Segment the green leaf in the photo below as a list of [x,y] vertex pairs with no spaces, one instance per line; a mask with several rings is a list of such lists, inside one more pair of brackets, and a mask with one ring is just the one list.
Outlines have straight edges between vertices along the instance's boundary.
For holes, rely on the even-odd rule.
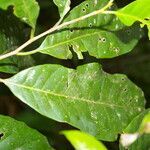
[[36,24],[36,21],[39,14],[39,7],[37,2],[35,1],[37,0],[0,0],[0,8],[6,10],[9,6],[13,6],[14,8],[14,14],[24,22],[31,26],[33,28],[35,28]]
[[92,136],[82,132],[75,130],[71,130],[73,131],[63,131],[62,134],[64,134],[68,140],[69,140],[76,150],[107,150],[107,149],[102,143],[98,141]]
[[[116,12],[116,14],[122,22],[126,25],[131,26],[134,22],[139,21],[142,23],[142,27],[143,25],[147,25],[149,32],[150,32],[150,5],[149,6],[150,1],[148,0],[137,0],[133,2]],[[149,37],[150,39],[150,36]]]
[[102,71],[102,67],[98,63],[93,63],[77,67],[77,70],[69,69],[59,65],[43,65],[35,67],[30,68],[19,73],[13,77],[2,81],[5,83],[18,98],[43,115],[53,119],[61,122],[65,122],[74,126],[95,136],[100,139],[111,141],[116,140],[118,133],[121,133],[135,116],[139,114],[144,108],[144,96],[142,91],[130,81],[128,80],[126,76],[117,74],[113,75],[108,74]]
[[[118,56],[126,53],[132,50],[137,43],[141,36],[141,34],[140,27],[136,26],[131,27],[124,27],[124,25],[113,15],[107,15],[101,14],[89,18],[69,26],[60,31],[48,36],[47,37],[41,45],[36,51],[37,52],[38,51],[45,54],[51,55],[58,58],[65,59],[70,59],[72,56],[70,49],[71,47],[77,53],[78,57],[78,58],[83,59],[82,52],[87,52],[91,55],[97,58],[109,58]],[[87,0],[76,7],[72,10],[64,21],[65,22],[69,21],[76,18],[83,16],[95,10],[98,10],[105,6],[108,2],[108,0],[102,1],[95,1]],[[116,9],[115,5],[110,9]]]
[[68,12],[70,10],[70,6],[71,2],[70,0],[62,0],[64,1],[60,0],[53,0],[54,2],[58,7],[60,15],[60,17],[64,17]]
[[[120,143],[120,149],[122,150],[126,150],[126,148],[128,148],[128,150],[148,150],[150,147],[150,134],[144,134],[140,136],[139,136],[134,140],[136,140],[132,145],[128,146],[129,147],[123,147]],[[131,136],[137,134],[140,126],[144,117],[145,117],[145,115],[150,113],[150,109],[148,109],[146,110],[133,119],[133,120],[124,131],[124,134],[129,134]],[[128,136],[128,138],[127,141],[129,138]],[[124,142],[123,140],[122,142]]]
[[139,132],[144,133],[150,134],[150,110],[149,113],[145,115],[145,116],[140,126]]
[[40,149],[48,150],[52,150],[52,149],[49,145],[47,140],[45,137],[35,130],[28,127],[28,126],[21,122],[15,120],[9,117],[4,116],[0,115],[0,136],[1,134],[0,143],[0,149],[3,150],[14,150],[18,149],[25,150],[29,149],[32,150],[42,150]]

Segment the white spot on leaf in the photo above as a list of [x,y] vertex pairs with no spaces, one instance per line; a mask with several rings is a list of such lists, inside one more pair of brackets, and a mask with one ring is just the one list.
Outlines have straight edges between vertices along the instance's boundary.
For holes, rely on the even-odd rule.
[[28,19],[25,17],[22,18],[23,21],[27,21]]
[[123,147],[127,147],[137,140],[138,136],[139,138],[139,133],[136,133],[132,134],[122,134],[120,138],[120,141]]

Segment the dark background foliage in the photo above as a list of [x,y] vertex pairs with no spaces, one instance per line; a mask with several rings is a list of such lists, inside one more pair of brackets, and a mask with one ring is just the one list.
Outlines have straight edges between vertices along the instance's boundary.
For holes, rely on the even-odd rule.
[[[145,28],[145,35],[140,41],[136,47],[130,53],[111,59],[97,59],[88,55],[86,52],[84,55],[84,59],[79,61],[76,57],[76,54],[72,60],[61,60],[45,55],[40,55],[36,54],[32,57],[34,57],[34,64],[55,63],[63,65],[69,67],[75,68],[79,65],[91,62],[98,62],[102,64],[103,68],[106,72],[113,73],[119,73],[126,74],[128,77],[130,79],[144,91],[147,102],[145,107],[150,107],[150,59],[149,61],[150,55],[150,43],[147,36],[147,31]],[[69,150],[74,149],[70,145],[65,139],[64,137],[59,134],[60,131],[66,129],[71,129],[74,128],[66,124],[56,122],[52,120],[46,118],[40,115],[32,110],[21,102],[15,97],[11,93],[6,87],[0,84],[0,114],[8,115],[17,119],[25,122],[30,126],[38,130],[46,136],[49,140],[52,146],[58,150]],[[36,34],[37,34],[50,28],[59,18],[57,7],[53,4],[52,0],[38,0],[41,9],[37,24],[37,29]],[[118,142],[105,142],[106,146],[110,149],[118,149]],[[24,25],[25,30],[21,32],[23,32],[25,38],[22,41],[22,43],[29,38],[29,33],[30,29],[28,26]],[[122,7],[129,3],[129,1],[124,1],[116,0],[118,7]],[[84,0],[72,0],[72,8],[81,3]],[[38,46],[42,40],[42,39],[28,47],[28,49],[34,48]],[[0,78],[9,78],[12,74],[0,73]],[[12,8],[9,8],[8,12],[0,10],[3,13],[12,14]],[[18,18],[13,17],[16,19]]]

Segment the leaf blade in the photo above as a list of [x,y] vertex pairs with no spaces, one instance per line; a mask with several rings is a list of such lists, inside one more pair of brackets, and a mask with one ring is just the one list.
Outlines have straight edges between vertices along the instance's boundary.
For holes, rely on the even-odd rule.
[[107,150],[107,148],[99,141],[98,141],[92,136],[80,131],[74,130],[70,130],[72,131],[63,131],[62,134],[64,134],[67,139],[69,140],[76,150],[84,150],[82,149],[87,150]]
[[49,145],[47,139],[41,134],[35,130],[32,129],[28,127],[28,126],[21,122],[15,120],[9,117],[4,116],[0,115],[0,133],[3,135],[0,140],[0,149],[6,149],[8,150],[20,148],[23,149],[29,149],[33,150],[35,149],[39,150],[44,148],[46,150],[52,150],[52,149]]
[[[45,54],[51,55],[58,58],[63,59],[68,59],[72,58],[72,55],[70,51],[70,46],[77,54],[79,59],[82,59],[82,52],[87,52],[91,55],[97,58],[110,58],[118,56],[126,53],[132,50],[137,43],[140,38],[141,38],[142,34],[139,27],[135,26],[130,28],[126,28],[115,16],[111,15],[109,15],[99,14],[99,15],[89,18],[86,19],[69,26],[63,29],[58,34],[57,32],[53,34],[48,36],[37,50],[38,51]],[[65,22],[82,16],[92,12],[93,10],[97,10],[102,8],[107,4],[108,0],[104,1],[97,1],[96,5],[94,0],[93,1],[87,0],[76,7],[72,10],[64,21]],[[114,7],[110,9],[116,9],[115,5]]]
[[[115,13],[119,18],[125,25],[130,26],[135,22],[138,21],[142,23],[143,25],[147,25],[149,31],[150,25],[150,11],[149,13],[150,8],[149,4],[149,0],[135,0],[135,1],[126,6]],[[144,11],[140,11],[142,10],[144,9]],[[150,39],[150,36],[149,37]]]
[[69,0],[62,0],[64,1],[60,0],[53,0],[56,5],[57,5],[59,10],[60,16],[62,18],[67,14],[70,9],[70,7],[71,1]]
[[39,8],[38,3],[34,0],[11,0],[7,1],[5,0],[1,0],[0,3],[0,8],[4,9],[5,10],[10,6],[14,6],[14,14],[24,22],[28,24],[33,28],[35,28],[36,24],[36,21],[39,14]]
[[[145,115],[149,114],[150,113],[150,109],[146,109],[145,111],[141,113],[131,121],[131,122],[124,131],[124,134],[131,134],[129,135],[135,134],[139,134],[138,131],[140,129],[142,121]],[[150,134],[145,134],[141,135],[136,138],[137,140],[133,142],[135,143],[130,144],[128,147],[129,150],[135,150],[139,149],[144,150],[148,149],[150,146]],[[124,148],[120,142],[120,150],[125,150],[126,148],[125,146]]]
[[[26,70],[20,73],[12,78],[5,80],[4,82],[18,98],[40,113],[48,117],[61,122],[66,122],[101,139],[112,141],[117,138],[117,133],[121,132],[127,125],[131,120],[135,116],[144,109],[144,98],[142,92],[129,81],[125,76],[119,75],[110,75],[102,71],[101,67],[97,64],[93,63],[93,64],[84,65],[77,68],[77,70],[69,69],[63,67],[58,65],[46,65],[34,67]],[[129,104],[132,105],[132,111]],[[119,127],[115,126],[119,123]],[[118,94],[120,95],[118,100]],[[126,91],[128,88],[128,92]],[[117,99],[118,101],[114,100]]]

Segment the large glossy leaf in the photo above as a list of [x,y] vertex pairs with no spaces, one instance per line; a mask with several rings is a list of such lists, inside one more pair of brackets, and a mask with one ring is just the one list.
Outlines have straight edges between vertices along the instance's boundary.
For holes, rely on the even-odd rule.
[[13,6],[14,8],[14,14],[18,17],[24,22],[28,24],[33,28],[35,28],[36,22],[39,12],[39,7],[37,2],[35,1],[37,0],[0,0],[0,7],[1,9],[5,9],[6,10],[9,6]]
[[[113,15],[109,15],[99,14],[99,15],[92,17],[89,18],[69,26],[64,29],[60,32],[58,32],[47,37],[42,44],[42,45],[36,50],[41,52],[42,53],[48,54],[58,58],[67,59],[72,57],[72,55],[70,51],[70,47],[74,48],[73,49],[77,54],[79,58],[82,58],[82,52],[88,52],[89,54],[98,58],[109,58],[117,56],[128,52],[132,50],[137,43],[140,38],[141,33],[140,28],[136,26],[129,28],[124,27],[122,23],[114,16]],[[103,7],[107,4],[109,0],[97,1],[95,1],[87,0],[72,10],[64,21],[65,22],[85,15],[89,13],[99,9]],[[115,9],[114,5],[111,9]]]
[[[116,13],[120,20],[125,24],[129,26],[131,26],[134,22],[139,21],[144,25],[147,25],[148,29],[150,28],[150,4],[149,6],[150,1],[148,0],[135,0],[135,1],[126,6],[118,11],[116,12],[118,13]],[[142,10],[144,11],[141,11]],[[150,30],[149,31],[150,33]],[[150,39],[150,36],[149,37]]]
[[70,7],[71,1],[69,0],[62,0],[64,1],[60,0],[53,0],[56,5],[58,6],[59,12],[61,17],[63,17],[67,14],[70,9]]
[[100,139],[111,141],[116,140],[117,134],[122,132],[122,131],[134,117],[140,113],[144,108],[144,99],[143,92],[130,81],[128,80],[126,76],[122,75],[114,74],[116,75],[110,75],[104,72],[99,64],[93,63],[81,66],[80,66],[75,70],[66,68],[59,65],[43,65],[31,68],[21,72],[13,77],[2,81],[6,84],[17,97],[24,102],[40,113],[48,117],[56,120],[61,122],[65,122],[70,124],[82,130],[90,133]]
[[4,116],[0,115],[0,149],[3,150],[18,150],[16,149],[25,150],[42,150],[40,149],[48,150],[52,150],[52,149],[49,145],[47,139],[41,134],[35,130],[28,127],[28,126],[21,122],[15,120],[9,117]]
[[[138,138],[133,144],[128,147],[128,150],[148,150],[150,147],[150,134],[144,134]],[[124,131],[124,133],[137,133],[144,117],[145,115],[150,113],[150,109],[148,109],[146,110],[139,115],[134,119],[133,120]],[[120,149],[122,150],[126,150],[127,147],[123,147],[120,143]]]
[[77,150],[107,150],[107,149],[101,142],[97,141],[94,137],[83,132],[81,132],[76,130],[73,130],[69,131],[64,131],[62,132],[71,143],[74,147]]

